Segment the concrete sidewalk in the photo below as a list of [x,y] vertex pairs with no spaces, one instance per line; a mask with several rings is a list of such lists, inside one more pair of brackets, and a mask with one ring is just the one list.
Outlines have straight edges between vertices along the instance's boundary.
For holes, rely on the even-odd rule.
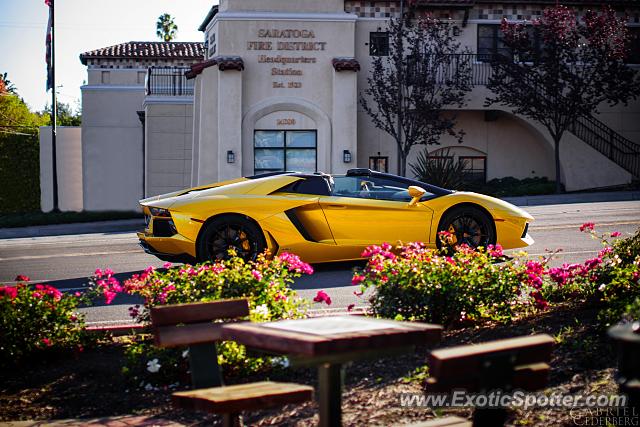
[[[95,233],[126,232],[133,232],[144,228],[144,222],[142,218],[136,219],[93,222],[37,226],[14,228],[0,228],[0,239],[19,238],[62,235],[69,235]],[[624,201],[640,200],[640,191],[619,191],[614,192],[575,193],[516,197],[505,197],[504,200],[517,206],[531,206],[561,204]]]
[[528,206],[549,205],[560,204],[583,203],[608,202],[621,201],[629,201],[640,200],[640,191],[618,191],[614,192],[573,193],[529,196],[511,197],[504,197],[502,199],[517,206]]

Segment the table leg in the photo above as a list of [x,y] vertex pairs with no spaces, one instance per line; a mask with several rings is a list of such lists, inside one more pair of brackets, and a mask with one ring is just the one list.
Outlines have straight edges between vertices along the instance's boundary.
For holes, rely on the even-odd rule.
[[319,415],[320,420],[319,427],[338,427],[342,425],[341,400],[344,367],[338,363],[325,363],[318,367],[319,390],[318,395],[320,412]]

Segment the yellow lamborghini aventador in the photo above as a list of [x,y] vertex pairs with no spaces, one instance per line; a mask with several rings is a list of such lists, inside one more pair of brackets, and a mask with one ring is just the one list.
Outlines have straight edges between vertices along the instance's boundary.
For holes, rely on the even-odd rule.
[[451,191],[410,179],[366,169],[351,169],[344,175],[313,174],[290,172],[277,172],[222,182],[144,199],[140,202],[145,216],[146,229],[138,234],[142,248],[164,260],[193,262],[226,258],[230,247],[245,259],[252,259],[268,248],[273,255],[290,251],[310,263],[359,259],[363,250],[371,244],[422,241],[434,247],[440,243],[436,233],[444,230],[452,232],[454,241],[475,247],[498,243],[507,249],[527,246],[534,242],[527,232],[533,217],[519,208],[501,200],[480,194]]

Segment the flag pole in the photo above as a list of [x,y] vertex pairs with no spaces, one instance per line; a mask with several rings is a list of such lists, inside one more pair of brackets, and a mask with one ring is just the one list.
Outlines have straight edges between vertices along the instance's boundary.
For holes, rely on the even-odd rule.
[[50,7],[50,11],[51,27],[50,31],[51,49],[51,72],[51,86],[52,94],[51,121],[52,125],[51,128],[52,132],[51,136],[52,140],[52,172],[53,212],[59,212],[58,188],[57,165],[57,152],[56,147],[57,125],[57,106],[56,93],[55,70],[55,14],[54,10],[55,0],[51,0]]

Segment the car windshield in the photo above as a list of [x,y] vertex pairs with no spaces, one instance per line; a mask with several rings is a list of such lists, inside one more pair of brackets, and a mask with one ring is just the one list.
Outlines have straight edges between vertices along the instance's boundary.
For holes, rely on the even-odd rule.
[[[334,183],[331,187],[331,192],[332,196],[394,201],[404,202],[408,202],[412,199],[408,192],[408,188],[412,183],[386,178],[371,176],[333,176]],[[427,192],[421,200],[425,200],[434,196],[434,194]]]

